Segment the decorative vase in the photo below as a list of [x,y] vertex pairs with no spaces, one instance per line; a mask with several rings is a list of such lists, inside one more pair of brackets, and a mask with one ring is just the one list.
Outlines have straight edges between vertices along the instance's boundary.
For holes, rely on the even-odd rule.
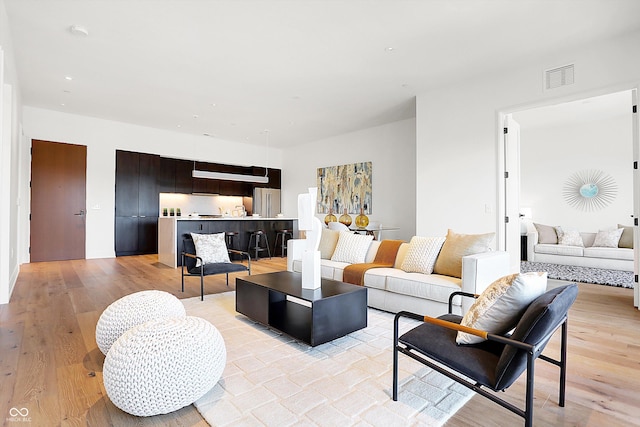
[[355,223],[358,228],[366,228],[369,223],[368,217],[364,214],[364,210],[365,209],[361,208],[360,213],[355,219]]
[[332,214],[332,209],[329,209],[329,213],[325,216],[324,221],[327,226],[329,223],[330,222],[336,222],[337,220],[336,216]]
[[347,214],[347,210],[345,207],[343,215],[340,216],[339,221],[341,223],[347,226],[347,227],[351,225],[352,221],[352,220],[351,216]]

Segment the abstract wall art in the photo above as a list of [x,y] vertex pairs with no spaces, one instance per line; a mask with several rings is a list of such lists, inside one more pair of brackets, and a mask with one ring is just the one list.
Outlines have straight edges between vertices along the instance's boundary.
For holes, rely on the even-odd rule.
[[328,213],[330,209],[335,213],[342,213],[346,208],[348,213],[353,214],[360,213],[361,208],[365,214],[372,214],[372,162],[362,162],[345,165],[326,167],[317,169],[317,184],[319,191],[317,204],[318,213]]
[[583,170],[575,173],[568,178],[562,190],[563,196],[566,202],[574,208],[586,211],[594,211],[602,209],[610,204],[615,198],[617,194],[617,186],[614,179],[609,175],[602,171],[598,170]]

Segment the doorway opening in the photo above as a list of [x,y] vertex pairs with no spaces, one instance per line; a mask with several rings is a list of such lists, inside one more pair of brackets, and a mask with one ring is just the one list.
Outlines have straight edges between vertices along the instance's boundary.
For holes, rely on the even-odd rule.
[[[500,249],[509,251],[512,259],[521,260],[521,234],[534,222],[545,225],[570,227],[580,231],[593,232],[625,225],[637,227],[639,190],[637,162],[640,149],[638,139],[638,114],[632,112],[632,106],[637,104],[637,88],[582,99],[500,113],[500,123],[517,122],[520,132],[516,146],[504,146],[501,153],[499,197],[499,218],[505,218],[505,223],[498,228],[498,242]],[[615,197],[606,199],[604,205],[592,206],[584,205],[576,206],[569,203],[571,194],[567,192],[567,183],[575,176],[587,171],[597,171],[609,177],[614,182]],[[634,269],[636,279],[638,273],[638,231],[634,237]],[[638,282],[634,283],[634,305],[638,307]],[[512,261],[512,268],[518,268]]]

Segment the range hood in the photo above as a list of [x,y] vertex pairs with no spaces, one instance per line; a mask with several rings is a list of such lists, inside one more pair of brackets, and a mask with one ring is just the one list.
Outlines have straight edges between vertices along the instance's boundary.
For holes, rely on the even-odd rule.
[[215,172],[199,170],[194,169],[192,172],[192,177],[196,178],[213,179],[223,180],[244,182],[259,183],[268,183],[270,178],[266,175],[262,176],[247,175],[230,173]]

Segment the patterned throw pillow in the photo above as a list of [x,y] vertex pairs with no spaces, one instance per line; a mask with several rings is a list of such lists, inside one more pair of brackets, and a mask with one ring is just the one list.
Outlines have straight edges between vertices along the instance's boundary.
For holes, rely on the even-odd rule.
[[361,235],[346,231],[341,231],[339,235],[338,242],[331,258],[332,261],[344,262],[353,264],[356,263],[364,263],[372,240],[373,240],[373,236],[369,235]]
[[495,233],[490,233],[474,235],[460,234],[456,233],[449,229],[447,234],[446,239],[438,256],[434,268],[434,273],[454,277],[461,278],[462,272],[462,257],[485,252],[489,250],[489,245],[495,236]]
[[[496,334],[504,334],[514,328],[529,304],[546,291],[547,283],[547,272],[530,272],[509,275],[502,277],[491,284],[478,298],[464,316],[460,324],[466,326]],[[474,344],[482,342],[482,338],[468,333],[458,332],[456,340],[457,344]]]
[[593,245],[593,247],[608,247],[617,248],[619,241],[624,230],[623,228],[617,228],[619,229],[611,230],[599,231],[596,235]]
[[415,272],[427,274],[431,274],[438,255],[445,241],[445,237],[425,237],[413,236],[410,242],[404,259],[400,268],[407,272]]
[[[210,234],[201,234],[191,233],[196,250],[196,256],[201,257],[204,264],[215,263],[229,263],[230,261],[225,240],[225,232]],[[199,259],[196,266],[200,266]]]
[[583,243],[582,238],[578,230],[568,229],[557,226],[555,229],[558,236],[558,245],[585,247]]

